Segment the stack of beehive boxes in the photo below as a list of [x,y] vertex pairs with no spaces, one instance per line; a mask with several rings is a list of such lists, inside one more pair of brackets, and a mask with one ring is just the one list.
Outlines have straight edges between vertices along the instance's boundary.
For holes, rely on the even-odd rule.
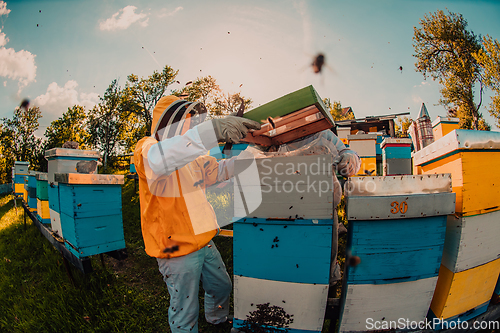
[[99,152],[95,151],[61,148],[54,148],[49,150],[45,151],[45,157],[48,161],[48,175],[47,179],[48,183],[49,207],[51,222],[51,227],[53,232],[57,233],[60,237],[64,237],[62,227],[61,229],[59,191],[58,183],[54,177],[55,173],[72,172],[76,172],[76,164],[81,161],[96,161],[99,157]]
[[[243,327],[254,318],[263,325],[273,325],[265,318],[279,320],[294,319],[289,325],[290,332],[321,332],[327,301],[332,251],[332,231],[336,235],[336,226],[333,222],[333,194],[334,178],[331,155],[311,155],[307,156],[281,157],[237,160],[235,166],[235,216],[233,246],[234,274],[234,328]],[[273,314],[265,309],[282,309],[280,318],[272,318]],[[336,258],[336,247],[333,252]]]
[[407,175],[412,174],[411,147],[411,139],[407,138],[385,138],[381,144],[382,153],[383,173],[384,176],[393,175]]
[[24,194],[24,186],[25,182],[24,178],[29,172],[29,162],[19,161],[15,161],[14,166],[14,194],[18,196],[23,196]]
[[348,135],[349,148],[357,153],[361,159],[361,166],[356,176],[364,176],[377,175],[376,150],[376,146],[377,134],[357,134],[355,135]]
[[30,211],[35,212],[37,211],[37,183],[36,176],[38,172],[30,170],[28,176],[25,176],[26,182],[27,201],[27,205]]
[[400,319],[416,322],[425,320],[438,278],[438,272],[444,245],[447,214],[453,213],[455,206],[455,195],[452,191],[450,174],[420,176],[357,177],[349,179],[345,186],[347,216],[349,225],[344,286],[342,292],[340,332],[361,332],[386,328],[403,329],[406,322],[401,323]]
[[500,271],[500,259],[497,259],[500,252],[500,244],[497,240],[500,236],[500,186],[500,175],[495,168],[500,162],[500,133],[496,132],[461,130],[454,130],[427,147],[414,154],[414,163],[425,174],[448,172],[452,174],[453,190],[457,195],[456,214],[448,217],[446,239],[438,282],[432,303],[430,316],[444,319],[450,322],[470,319],[486,311],[494,290]]
[[61,228],[64,238],[66,247],[76,256],[80,258],[125,248],[122,215],[121,186],[124,182],[124,175],[63,173],[55,173],[54,178],[59,188],[60,212]]
[[36,186],[37,208],[37,216],[40,221],[44,224],[50,224],[49,200],[48,193],[48,186],[47,181],[48,177],[46,173],[39,172],[41,173],[36,174],[36,179],[37,183]]

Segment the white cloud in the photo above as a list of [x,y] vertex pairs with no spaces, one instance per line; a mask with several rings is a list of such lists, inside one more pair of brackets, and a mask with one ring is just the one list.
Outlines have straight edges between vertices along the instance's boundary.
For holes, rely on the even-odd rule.
[[11,10],[6,8],[7,5],[6,2],[2,1],[0,1],[0,16],[4,15],[8,15],[9,14]]
[[0,49],[0,76],[12,79],[18,81],[19,90],[18,93],[31,82],[35,82],[36,72],[37,67],[35,64],[35,55],[25,50],[21,50],[17,52],[12,48],[6,48],[2,46]]
[[159,17],[161,18],[166,17],[172,16],[179,12],[179,11],[183,10],[183,7],[180,6],[176,8],[172,11],[170,11],[166,8],[163,8],[158,16]]
[[[0,30],[0,77],[4,77],[18,81],[18,88],[19,86],[18,94],[30,83],[35,81],[37,67],[35,64],[35,55],[25,50],[16,51],[12,48],[6,48],[5,45],[9,42],[9,38]],[[0,16],[7,15],[12,11],[7,8],[6,2],[0,0]],[[7,81],[4,81],[4,86],[7,86]]]
[[[103,22],[100,23],[100,30],[106,31],[121,30],[127,29],[129,27],[134,23],[143,19],[147,17],[147,14],[142,13],[136,14],[135,11],[138,8],[134,6],[127,6],[122,9]],[[148,25],[148,19],[138,23],[144,27]]]
[[73,80],[69,80],[62,88],[56,82],[52,82],[48,87],[46,93],[39,96],[34,99],[34,104],[40,107],[43,115],[50,121],[62,116],[62,114],[75,105],[85,106],[86,112],[99,102],[99,97],[97,93],[85,93],[77,91],[78,83]]
[[2,33],[0,28],[0,47],[2,47],[6,45],[9,40],[6,36],[5,33]]

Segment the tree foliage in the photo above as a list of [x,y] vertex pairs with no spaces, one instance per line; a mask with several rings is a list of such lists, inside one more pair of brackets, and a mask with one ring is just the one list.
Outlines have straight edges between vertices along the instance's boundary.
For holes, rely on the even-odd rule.
[[354,117],[353,113],[351,113],[343,114],[343,109],[340,101],[331,101],[330,98],[324,98],[323,101],[327,109],[330,113],[331,114],[334,121],[339,121],[343,120],[354,119]]
[[484,69],[485,84],[496,94],[492,98],[491,103],[488,110],[492,117],[496,118],[496,126],[500,128],[500,43],[496,40],[494,40],[488,35],[482,39],[483,48],[475,56],[478,61]]
[[410,126],[413,121],[410,117],[402,116],[404,117],[398,117],[395,123],[395,133],[396,137],[402,138],[406,138],[409,137],[408,132],[408,130]]
[[168,86],[174,82],[178,72],[166,65],[161,72],[155,71],[149,77],[139,79],[137,75],[131,73],[127,78],[127,82],[124,90],[122,104],[122,111],[135,114],[141,118],[146,128],[146,135],[150,135],[150,131],[152,120],[152,112],[159,99],[164,96],[164,94]]
[[87,126],[87,116],[83,106],[75,105],[69,109],[59,118],[53,121],[47,129],[45,133],[46,141],[44,149],[48,149],[60,147],[67,141],[74,141],[78,143],[80,149],[85,149],[89,148]]
[[[417,71],[422,73],[425,79],[428,75],[438,81],[442,86],[440,91],[442,96],[440,103],[448,107],[457,106],[460,120],[460,127],[468,129],[479,129],[482,116],[479,110],[481,106],[483,91],[482,70],[474,55],[481,50],[481,39],[471,31],[467,30],[467,21],[459,14],[449,12],[445,14],[441,9],[434,13],[430,13],[420,20],[420,28],[414,27],[413,44],[417,61],[415,65]],[[479,84],[479,101],[475,103],[475,89]],[[483,119],[482,123],[486,124]]]
[[241,95],[241,92],[233,93],[224,93],[216,82],[216,79],[209,75],[205,77],[200,77],[187,86],[179,90],[173,92],[174,95],[179,96],[184,95],[186,100],[191,101],[198,101],[203,103],[207,109],[209,114],[209,118],[219,118],[238,111],[243,99],[246,111],[251,107],[252,100]]
[[109,157],[114,156],[125,147],[125,139],[128,134],[127,129],[127,122],[136,119],[132,113],[121,112],[122,91],[115,78],[108,87],[105,93],[100,99],[100,103],[90,110],[87,117],[88,141],[92,148],[99,150],[102,153],[104,170],[107,170]]
[[0,132],[0,140],[2,165],[3,169],[1,178],[8,181],[11,177],[11,169],[15,161],[25,161],[29,162],[32,169],[37,170],[40,166],[40,157],[43,153],[42,148],[42,139],[36,137],[34,133],[39,127],[39,120],[42,116],[39,107],[16,107],[14,114],[12,119],[3,118],[3,125]]

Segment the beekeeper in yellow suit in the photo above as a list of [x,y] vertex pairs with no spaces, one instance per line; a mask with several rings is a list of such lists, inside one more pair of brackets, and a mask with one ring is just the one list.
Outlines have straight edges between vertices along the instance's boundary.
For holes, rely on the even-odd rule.
[[205,291],[204,306],[207,323],[217,324],[226,322],[229,312],[229,296],[232,289],[231,281],[220,255],[212,240],[219,230],[214,212],[205,195],[205,188],[217,182],[226,180],[233,176],[234,168],[234,158],[219,162],[213,157],[207,155],[208,151],[222,141],[226,142],[237,143],[246,135],[249,129],[260,129],[260,124],[254,121],[234,116],[203,122],[206,110],[202,103],[185,101],[174,96],[164,96],[154,108],[151,132],[152,136],[141,139],[137,144],[134,154],[139,183],[142,233],[147,254],[156,258],[170,295],[169,323],[173,333],[187,332],[198,333],[198,322],[199,304],[198,295],[200,278]]

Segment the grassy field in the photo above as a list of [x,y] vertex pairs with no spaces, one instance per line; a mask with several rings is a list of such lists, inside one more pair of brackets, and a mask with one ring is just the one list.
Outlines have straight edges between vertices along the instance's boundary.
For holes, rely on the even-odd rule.
[[[92,257],[93,273],[85,275],[73,267],[71,269],[75,284],[70,281],[60,253],[54,249],[28,218],[25,226],[23,220],[23,211],[18,200],[16,211],[12,195],[0,196],[0,332],[169,332],[168,317],[169,295],[158,269],[156,260],[145,254],[140,225],[139,199],[133,181],[127,179],[122,191],[124,229],[128,258],[121,261],[105,256],[105,266],[101,264],[99,256]],[[215,237],[214,241],[219,249],[231,276],[233,268],[232,259],[232,238]],[[227,203],[230,198],[222,193],[210,193],[209,199],[217,210],[222,212],[219,218],[230,218],[231,213]],[[199,323],[200,333],[229,332],[230,325],[218,328],[205,322],[204,316],[202,287],[200,289],[200,318]]]

